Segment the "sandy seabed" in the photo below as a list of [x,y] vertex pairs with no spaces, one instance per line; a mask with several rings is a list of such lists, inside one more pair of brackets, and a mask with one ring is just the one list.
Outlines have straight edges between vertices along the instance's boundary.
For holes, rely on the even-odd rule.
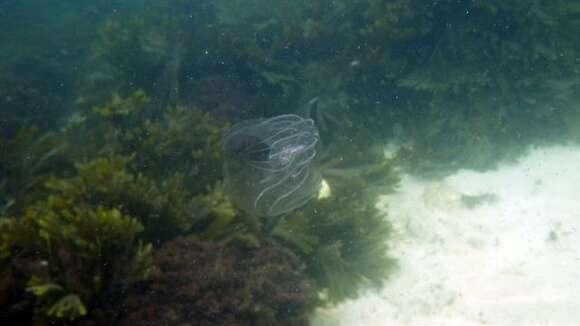
[[393,195],[382,197],[378,204],[381,209],[387,210],[395,231],[392,254],[399,259],[400,268],[379,292],[368,292],[360,298],[318,313],[314,325],[356,326],[507,325],[580,325],[580,148],[568,146],[533,149],[516,163],[501,166],[496,170],[483,173],[463,170],[438,181],[426,180],[407,175],[403,177],[399,191]]

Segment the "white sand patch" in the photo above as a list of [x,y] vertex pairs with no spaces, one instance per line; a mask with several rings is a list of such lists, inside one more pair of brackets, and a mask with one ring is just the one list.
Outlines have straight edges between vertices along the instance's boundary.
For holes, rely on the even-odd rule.
[[580,149],[572,147],[553,147],[533,150],[517,164],[504,166],[495,171],[483,173],[462,171],[436,182],[404,176],[399,193],[381,199],[378,207],[388,207],[389,217],[397,230],[392,253],[399,259],[400,269],[379,293],[371,293],[322,313],[316,324],[349,326],[444,325],[580,325]]

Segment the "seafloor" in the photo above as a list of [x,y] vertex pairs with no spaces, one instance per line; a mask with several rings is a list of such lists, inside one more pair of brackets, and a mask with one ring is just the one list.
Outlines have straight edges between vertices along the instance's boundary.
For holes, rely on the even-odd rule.
[[580,148],[569,146],[532,149],[516,163],[504,165],[495,170],[484,173],[462,170],[439,181],[428,181],[409,175],[404,176],[399,192],[382,198],[377,205],[385,209],[389,207],[389,215],[396,228],[399,241],[394,241],[393,253],[400,261],[400,269],[379,293],[373,292],[329,310],[319,312],[315,325],[364,326],[429,325],[461,326],[484,325],[580,325],[580,252],[578,248],[580,241],[580,172]]

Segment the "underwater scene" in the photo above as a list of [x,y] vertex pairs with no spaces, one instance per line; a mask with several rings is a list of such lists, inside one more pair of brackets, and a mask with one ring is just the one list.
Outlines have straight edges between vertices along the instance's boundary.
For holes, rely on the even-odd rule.
[[111,0],[1,0],[0,5],[0,325],[22,325],[381,326],[580,325],[580,53],[580,2],[576,0]]

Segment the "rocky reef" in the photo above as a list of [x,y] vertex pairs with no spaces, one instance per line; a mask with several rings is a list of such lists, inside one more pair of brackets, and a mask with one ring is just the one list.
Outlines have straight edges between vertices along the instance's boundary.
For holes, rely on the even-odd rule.
[[305,267],[302,261],[290,251],[272,240],[262,239],[260,248],[252,248],[201,241],[192,236],[187,236],[170,241],[157,251],[153,260],[158,271],[147,281],[136,285],[131,291],[123,308],[127,313],[121,324],[126,325],[308,325],[308,316],[316,305],[318,298],[313,289],[313,285],[305,271]]
[[[108,3],[90,5],[81,12],[86,21],[76,32],[60,27],[42,50],[2,43],[0,90],[0,314],[13,324],[65,325],[134,324],[306,325],[312,310],[359,296],[367,288],[381,287],[397,265],[389,250],[393,234],[387,213],[374,207],[379,196],[396,190],[401,170],[434,177],[461,168],[487,170],[499,162],[516,159],[531,145],[565,140],[579,142],[579,7],[574,1],[451,1],[389,0],[293,2],[160,0],[143,7],[129,2],[113,9]],[[268,117],[292,112],[313,120],[320,129],[320,148],[315,163],[324,178],[325,193],[296,210],[274,218],[258,218],[240,210],[228,199],[223,187],[221,138],[230,125],[243,119]],[[23,40],[35,34],[12,18],[0,22],[0,35],[12,30]],[[73,6],[53,18],[79,23]],[[385,157],[384,147],[387,142],[396,144],[396,150]]]

